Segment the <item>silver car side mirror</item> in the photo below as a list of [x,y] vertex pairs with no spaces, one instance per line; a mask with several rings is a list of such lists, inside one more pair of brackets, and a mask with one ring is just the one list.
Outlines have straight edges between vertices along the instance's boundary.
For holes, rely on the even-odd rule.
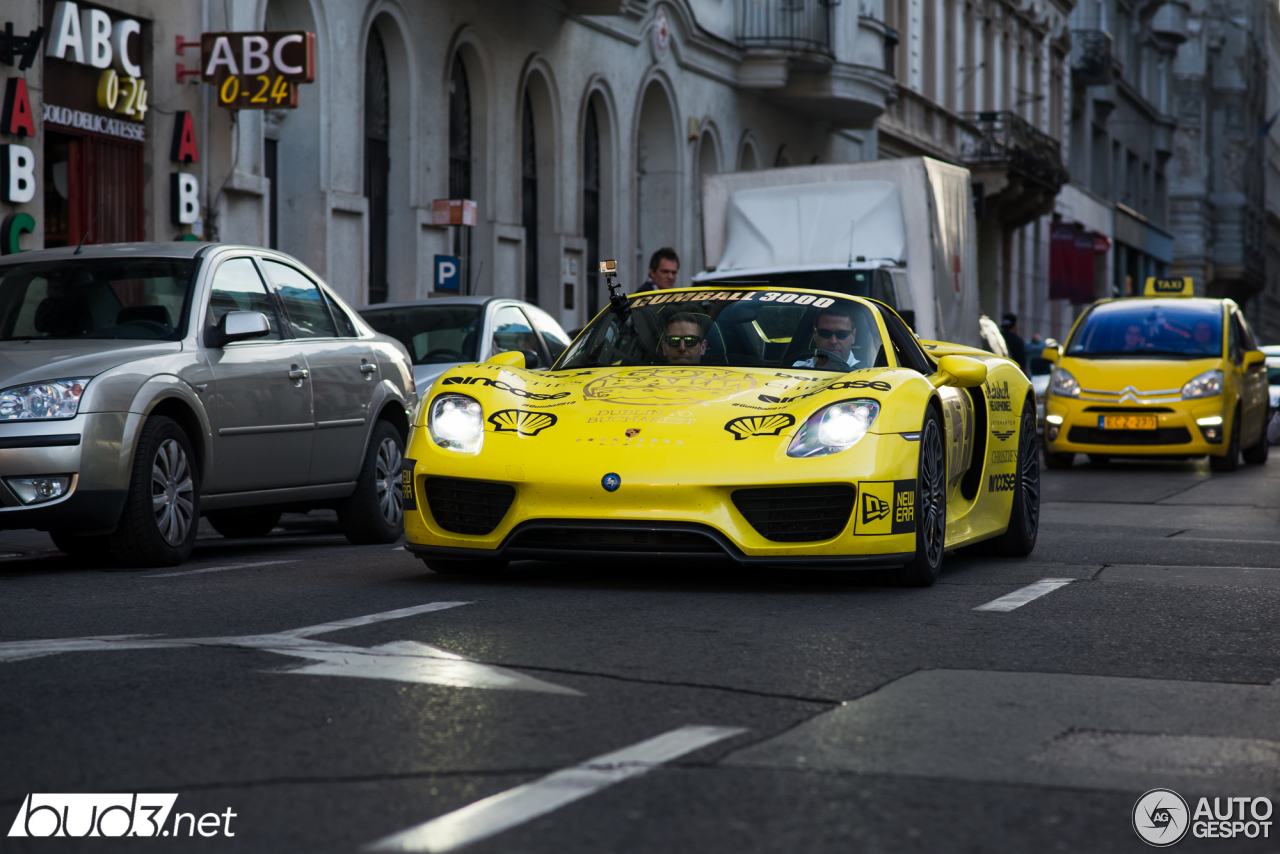
[[219,322],[217,328],[218,332],[219,346],[236,341],[255,339],[269,335],[271,331],[269,321],[263,313],[255,311],[231,311],[224,315]]

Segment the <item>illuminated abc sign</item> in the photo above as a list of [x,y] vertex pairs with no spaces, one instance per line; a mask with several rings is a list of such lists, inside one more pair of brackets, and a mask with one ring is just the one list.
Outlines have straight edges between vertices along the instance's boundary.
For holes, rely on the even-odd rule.
[[315,76],[315,35],[304,31],[271,31],[267,32],[223,32],[203,33],[201,39],[201,70],[203,82],[214,84],[218,105],[230,109],[273,109],[296,108],[298,104],[297,84],[314,82]]

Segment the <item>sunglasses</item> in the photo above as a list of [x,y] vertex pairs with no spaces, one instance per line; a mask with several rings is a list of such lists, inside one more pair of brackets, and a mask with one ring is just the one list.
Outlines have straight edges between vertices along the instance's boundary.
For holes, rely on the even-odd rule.
[[829,339],[833,337],[841,341],[846,339],[853,335],[853,330],[833,330],[819,327],[815,329],[815,334],[822,339]]
[[687,336],[663,336],[662,340],[665,345],[671,348],[679,348],[683,342],[684,347],[691,349],[695,347],[703,341],[703,336],[693,335]]

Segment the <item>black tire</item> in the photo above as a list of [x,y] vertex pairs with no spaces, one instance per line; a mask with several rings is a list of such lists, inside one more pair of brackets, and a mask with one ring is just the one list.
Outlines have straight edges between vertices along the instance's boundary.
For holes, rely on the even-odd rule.
[[255,538],[265,536],[278,525],[282,512],[279,507],[263,506],[208,512],[205,516],[216,531],[226,538]]
[[339,503],[337,510],[340,528],[349,541],[355,544],[384,544],[396,542],[403,534],[403,495],[401,489],[401,472],[404,444],[404,439],[395,427],[386,420],[375,423],[354,493]]
[[944,555],[946,520],[946,454],[940,417],[934,407],[928,407],[921,430],[916,497],[916,553],[911,561],[889,574],[890,580],[898,586],[925,587],[932,585],[940,573]]
[[423,562],[428,568],[437,573],[449,575],[488,576],[500,574],[506,567],[509,561],[498,559],[424,559]]
[[1267,437],[1267,428],[1270,422],[1271,412],[1269,408],[1264,414],[1261,434],[1258,441],[1255,445],[1243,449],[1242,456],[1245,463],[1251,465],[1262,465],[1267,462],[1269,455],[1269,448],[1270,444]]
[[70,529],[56,529],[49,532],[51,538],[58,549],[69,557],[79,562],[88,564],[107,563],[111,561],[109,538],[104,535],[77,536]]
[[1015,473],[1016,477],[1008,529],[1005,533],[992,541],[992,548],[995,554],[1002,556],[1021,557],[1029,554],[1035,549],[1040,511],[1040,478],[1038,445],[1035,429],[1035,410],[1032,402],[1027,402],[1023,408],[1021,430]]
[[189,439],[176,421],[163,416],[147,418],[140,435],[124,509],[116,530],[109,538],[110,548],[121,566],[143,568],[173,566],[182,563],[192,552],[198,531],[200,475]]
[[1231,433],[1228,442],[1226,454],[1222,456],[1210,456],[1210,469],[1217,472],[1233,472],[1238,469],[1240,456],[1240,426],[1241,416],[1238,409],[1233,418]]
[[1044,462],[1047,469],[1054,470],[1066,470],[1073,468],[1075,453],[1055,453],[1047,451],[1044,454]]

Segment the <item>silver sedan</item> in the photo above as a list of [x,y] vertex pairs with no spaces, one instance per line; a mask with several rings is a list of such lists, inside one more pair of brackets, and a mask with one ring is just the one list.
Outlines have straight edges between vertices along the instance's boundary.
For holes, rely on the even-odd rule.
[[343,532],[354,542],[393,542],[402,531],[401,457],[416,396],[411,363],[401,344],[372,330],[306,267],[286,254],[253,247],[178,242],[111,245],[21,253],[0,260],[0,528],[47,529],[60,549],[75,556],[114,559],[132,567],[177,565],[191,553],[201,515],[227,536],[259,536],[273,528],[284,508],[336,507]]

